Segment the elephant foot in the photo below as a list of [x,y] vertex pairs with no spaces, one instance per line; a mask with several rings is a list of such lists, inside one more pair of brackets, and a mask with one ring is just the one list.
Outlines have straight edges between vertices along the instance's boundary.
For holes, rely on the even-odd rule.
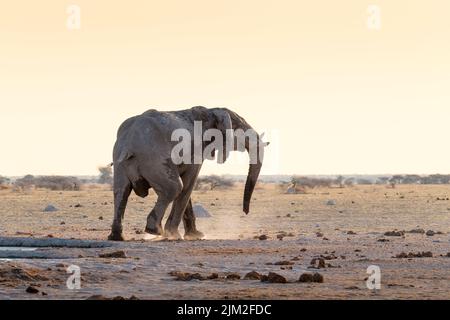
[[179,230],[165,230],[164,235],[165,238],[167,238],[167,240],[181,240],[183,239],[178,231]]
[[184,238],[184,240],[191,240],[189,241],[196,240],[200,240],[204,238],[206,236],[201,232],[196,230],[194,231],[190,231],[185,233]]
[[145,229],[145,232],[153,235],[163,235],[163,230],[161,226],[152,226],[148,224],[147,225]]
[[118,233],[112,232],[111,233],[108,237],[108,240],[113,241],[123,241],[125,240],[122,233]]

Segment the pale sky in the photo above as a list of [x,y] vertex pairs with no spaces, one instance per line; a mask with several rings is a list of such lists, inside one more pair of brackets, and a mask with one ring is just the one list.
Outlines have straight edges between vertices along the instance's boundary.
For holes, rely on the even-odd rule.
[[[447,141],[450,136],[450,2],[446,0],[356,0],[326,1],[280,0],[276,1],[252,0],[179,0],[157,1],[49,0],[33,1],[17,0],[3,3],[0,14],[0,175],[47,174],[96,174],[98,165],[109,164],[117,128],[123,120],[151,108],[166,110],[183,109],[198,105],[210,107],[228,107],[241,115],[259,131],[266,131],[271,144],[268,148],[264,174],[450,173],[450,148]],[[202,173],[247,174],[246,154],[223,165],[208,163]],[[81,30],[67,29],[67,7],[70,3],[81,7]],[[381,30],[367,28],[368,8],[373,3],[381,8]]]

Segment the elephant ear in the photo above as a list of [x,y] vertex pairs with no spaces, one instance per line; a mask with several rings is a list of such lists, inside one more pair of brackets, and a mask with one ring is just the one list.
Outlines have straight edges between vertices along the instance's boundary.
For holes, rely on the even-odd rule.
[[223,144],[224,142],[223,151],[223,162],[225,162],[228,157],[233,145],[234,137],[232,123],[230,115],[226,109],[217,109],[213,111],[216,122],[216,128],[222,132],[223,136]]

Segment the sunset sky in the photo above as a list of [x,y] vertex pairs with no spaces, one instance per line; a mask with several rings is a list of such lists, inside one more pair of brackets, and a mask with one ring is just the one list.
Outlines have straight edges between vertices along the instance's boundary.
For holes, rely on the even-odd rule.
[[[270,142],[263,174],[315,174],[450,173],[450,18],[450,0],[374,0],[309,1],[295,0],[228,0],[108,1],[76,0],[69,2],[58,0],[27,1],[17,0],[2,3],[0,14],[0,175],[47,174],[96,174],[98,166],[111,162],[116,130],[122,121],[147,109],[174,110],[200,105],[211,107],[228,107],[241,115],[259,131],[265,131]],[[201,173],[222,173],[247,174],[247,155],[243,154],[222,165],[209,162]],[[67,7],[72,4],[81,7],[81,28],[73,30],[67,27]],[[381,30],[368,28],[368,6],[374,4],[381,9]]]

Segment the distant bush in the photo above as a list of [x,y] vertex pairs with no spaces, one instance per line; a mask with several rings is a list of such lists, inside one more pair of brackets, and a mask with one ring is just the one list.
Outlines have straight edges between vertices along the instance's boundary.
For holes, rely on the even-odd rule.
[[312,178],[301,176],[293,176],[291,179],[291,183],[294,187],[296,186],[300,186],[310,188],[312,189],[318,187],[330,187],[333,185],[334,181],[333,179],[321,178]]
[[234,181],[230,179],[226,178],[216,175],[210,175],[208,176],[202,176],[197,179],[196,184],[194,187],[195,190],[198,190],[202,188],[202,186],[206,186],[210,189],[208,190],[213,190],[218,187],[222,188],[226,188],[231,187],[234,185]]
[[100,167],[98,168],[99,172],[99,174],[98,183],[103,184],[111,184],[113,183],[112,168],[109,164],[108,166]]
[[29,188],[33,186],[36,188],[42,188],[51,190],[66,191],[80,191],[82,183],[78,178],[69,176],[43,176],[35,177],[31,175],[29,175],[17,180],[13,185],[22,189]]
[[10,183],[10,179],[6,178],[7,177],[0,176],[0,186],[8,185]]

